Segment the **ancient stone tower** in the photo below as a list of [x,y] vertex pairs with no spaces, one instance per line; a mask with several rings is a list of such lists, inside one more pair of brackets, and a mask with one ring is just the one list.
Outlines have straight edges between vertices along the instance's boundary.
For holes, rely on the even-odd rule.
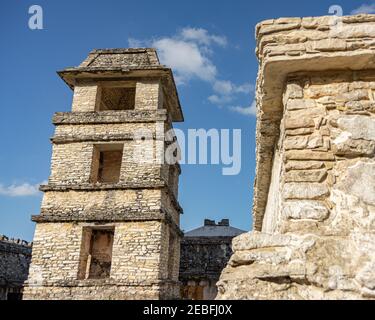
[[261,22],[256,28],[257,44],[257,53],[260,64],[257,86],[257,170],[254,196],[253,219],[253,231],[239,236],[233,242],[234,253],[219,282],[219,299],[350,299],[375,298],[375,57],[375,15],[359,15],[343,17],[285,18]]
[[72,107],[72,112],[56,113],[53,120],[56,130],[52,139],[53,147],[51,174],[47,185],[40,187],[44,194],[40,215],[32,217],[36,227],[30,273],[24,295],[26,299],[166,299],[179,297],[178,277],[180,236],[179,217],[182,210],[177,201],[178,181],[180,170],[178,163],[169,165],[164,162],[165,133],[172,128],[172,121],[184,121],[171,69],[159,64],[155,49],[115,49],[111,50],[93,50],[81,65],[61,71],[59,75],[74,92]]

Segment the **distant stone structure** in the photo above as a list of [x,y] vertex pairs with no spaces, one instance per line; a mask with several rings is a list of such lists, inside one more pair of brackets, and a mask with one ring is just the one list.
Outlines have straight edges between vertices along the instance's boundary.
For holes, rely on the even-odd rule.
[[0,235],[0,300],[22,300],[23,284],[27,278],[31,257],[32,245],[25,241],[17,239],[10,239],[6,236]]
[[231,246],[232,238],[246,232],[230,226],[228,219],[224,219],[217,224],[213,220],[205,219],[204,226],[185,233],[181,243],[181,249],[180,272],[179,278],[182,284],[181,289],[181,298],[193,300],[210,300],[215,299],[217,292],[216,282],[218,281],[221,273],[232,254]]
[[257,84],[257,167],[253,211],[254,231],[241,235],[233,240],[233,254],[219,281],[218,299],[375,299],[375,58],[375,15],[357,15],[341,17],[331,16],[312,18],[283,18],[261,22],[256,28],[257,51],[260,67]]
[[[180,242],[182,235],[179,226],[181,208],[177,201],[180,170],[178,163],[169,165],[164,162],[164,148],[172,142],[165,139],[165,133],[171,129],[173,121],[184,121],[171,69],[160,64],[155,49],[107,49],[92,51],[79,67],[69,68],[58,73],[70,88],[74,90],[72,112],[57,112],[52,120],[57,129],[52,139],[53,149],[50,178],[47,185],[41,186],[44,195],[40,214],[31,218],[37,223],[35,234],[31,267],[24,295],[24,299],[170,299],[179,297],[180,290],[178,281]],[[142,152],[135,156],[136,149]]]

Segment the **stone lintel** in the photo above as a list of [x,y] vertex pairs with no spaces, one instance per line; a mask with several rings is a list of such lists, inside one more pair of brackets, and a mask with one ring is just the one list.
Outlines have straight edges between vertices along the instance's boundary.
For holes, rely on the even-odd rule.
[[152,221],[164,221],[168,224],[171,225],[180,237],[183,237],[183,233],[177,224],[173,220],[170,214],[163,210],[157,210],[145,212],[127,211],[121,212],[118,210],[109,213],[108,211],[103,212],[95,214],[81,214],[77,213],[69,214],[57,214],[53,212],[44,212],[39,215],[32,215],[31,221],[38,223],[59,223],[68,222],[77,223],[82,222],[102,224],[104,223],[123,222]]
[[[93,134],[87,135],[56,135],[54,136],[50,139],[52,143],[57,144],[62,144],[78,142],[102,142],[119,141],[123,141],[134,140],[134,135],[131,133],[123,133],[121,134],[115,134],[95,135],[91,135]],[[157,140],[156,139],[156,134],[153,134],[153,139]]]
[[44,192],[53,191],[94,191],[113,190],[136,189],[155,189],[164,188],[167,184],[162,180],[157,180],[159,181],[149,182],[123,183],[109,184],[99,183],[95,184],[91,183],[83,184],[56,184],[40,185],[39,190]]
[[179,203],[174,194],[163,180],[157,180],[159,181],[149,182],[126,183],[108,184],[83,184],[75,185],[77,184],[63,185],[58,185],[52,184],[44,185],[40,185],[39,190],[43,192],[62,192],[75,191],[79,192],[96,191],[125,190],[130,189],[166,189],[169,196],[174,206],[179,213],[182,214],[183,210]]
[[[123,141],[130,141],[135,139],[133,133],[123,133],[121,134],[110,134],[92,135],[94,134],[84,135],[81,134],[77,135],[56,135],[50,138],[50,141],[54,144],[62,144],[82,142],[100,142]],[[164,141],[165,145],[169,145],[175,142],[173,141],[165,141],[165,137],[163,136],[158,137],[154,132],[152,138],[146,137],[145,136],[145,140],[151,140]]]
[[[86,279],[82,280],[70,279],[66,279],[68,280],[50,282],[48,281],[43,281],[43,288],[50,287],[52,288],[57,287],[98,287],[96,286],[104,287],[108,286],[109,287],[113,286],[116,287],[126,286],[131,287],[140,287],[140,288],[144,287],[161,286],[169,284],[170,285],[180,285],[180,281],[175,281],[164,279],[149,281],[143,280],[145,281],[132,282],[121,279]],[[26,286],[29,286],[28,282],[24,282]]]
[[104,124],[127,123],[143,123],[161,121],[167,121],[167,110],[163,109],[159,110],[134,110],[112,111],[88,112],[58,112],[54,114],[53,120],[53,124],[58,125],[62,125],[67,124],[71,125],[78,124]]
[[129,212],[117,213],[110,213],[106,212],[102,215],[98,214],[94,215],[95,214],[67,214],[63,215],[52,212],[49,213],[45,212],[40,215],[32,215],[32,221],[40,223],[55,222],[96,222],[100,223],[113,222],[143,221],[165,220],[165,215],[160,211],[139,212],[135,212],[127,211]]

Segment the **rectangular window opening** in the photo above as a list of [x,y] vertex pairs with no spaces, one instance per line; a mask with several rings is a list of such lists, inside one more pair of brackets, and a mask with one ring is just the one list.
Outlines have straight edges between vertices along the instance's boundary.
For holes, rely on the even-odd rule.
[[114,228],[84,228],[81,250],[81,255],[80,268],[78,278],[81,279],[102,279],[109,278],[110,274],[112,259],[112,253],[114,233]]
[[134,110],[135,106],[135,99],[136,87],[102,87],[99,102],[98,100],[97,111],[104,111],[113,110],[117,111],[124,110]]
[[119,182],[123,152],[123,144],[100,144],[94,146],[93,159],[92,164],[91,183],[106,183],[110,184]]

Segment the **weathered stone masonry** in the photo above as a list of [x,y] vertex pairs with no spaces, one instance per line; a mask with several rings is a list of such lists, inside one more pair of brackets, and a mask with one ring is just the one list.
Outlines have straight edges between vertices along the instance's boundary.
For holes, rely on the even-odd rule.
[[31,256],[32,244],[30,244],[25,241],[17,239],[10,239],[4,236],[0,235],[0,300],[19,300],[22,298],[23,286],[24,281],[27,279]]
[[347,17],[287,18],[264,21],[257,26],[257,52],[260,64],[257,86],[257,170],[253,209],[254,231],[235,238],[233,242],[234,253],[222,275],[219,284],[219,299],[359,299],[375,298],[375,70],[375,15],[360,15]]
[[[178,164],[168,165],[161,162],[164,155],[156,152],[168,143],[159,135],[172,128],[172,121],[184,121],[171,69],[161,66],[154,49],[115,49],[111,50],[94,50],[79,67],[66,69],[58,73],[74,91],[72,112],[56,113],[53,119],[56,129],[52,138],[53,148],[50,177],[47,185],[40,187],[44,194],[40,215],[32,217],[37,223],[34,240],[32,261],[24,297],[28,299],[167,299],[179,297],[179,284],[178,280],[180,239],[182,234],[179,228],[179,215],[183,212],[178,203],[178,177],[181,169]],[[133,158],[134,147],[139,146],[153,154],[153,161],[145,163],[135,162]],[[142,129],[152,133],[142,139],[136,139],[134,134]]]
[[224,219],[216,224],[214,220],[204,219],[204,226],[185,233],[181,243],[181,253],[179,278],[181,282],[181,299],[206,300],[211,300],[215,298],[217,294],[217,289],[216,285],[222,271],[232,254],[231,243],[232,239],[245,231],[233,227],[229,225],[229,219]]

